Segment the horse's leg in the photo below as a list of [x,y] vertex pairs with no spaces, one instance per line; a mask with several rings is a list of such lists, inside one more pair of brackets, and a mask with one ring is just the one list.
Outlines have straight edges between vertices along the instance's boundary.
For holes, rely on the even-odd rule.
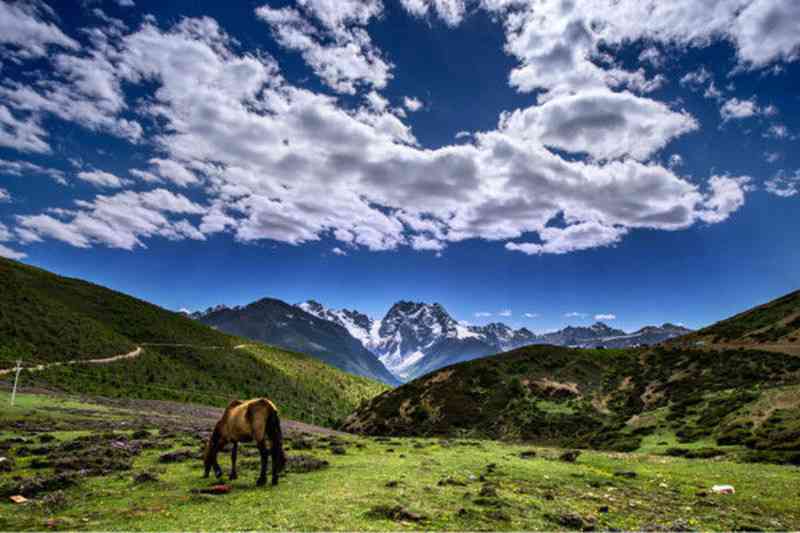
[[229,476],[230,480],[236,480],[238,476],[237,475],[236,466],[238,447],[238,442],[234,442],[232,446],[231,459],[231,471]]
[[[213,458],[213,466],[216,478],[219,479],[223,476],[223,471],[218,461],[218,453],[214,453]],[[217,450],[218,451],[223,449],[226,443],[226,439],[220,439]]]
[[266,447],[264,440],[262,439],[257,441],[257,445],[260,453],[261,459],[261,465],[260,476],[257,481],[257,486],[263,486],[266,482],[266,473],[268,465],[269,457],[269,451]]
[[272,463],[271,482],[273,486],[278,485],[278,471],[279,465],[278,454],[279,452],[278,447],[273,444],[271,447],[271,451],[273,456],[272,459]]

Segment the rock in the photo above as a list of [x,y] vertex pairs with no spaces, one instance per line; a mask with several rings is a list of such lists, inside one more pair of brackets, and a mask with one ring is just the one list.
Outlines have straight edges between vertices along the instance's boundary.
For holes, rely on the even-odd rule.
[[62,490],[58,490],[48,494],[39,502],[41,506],[49,511],[63,508],[67,506],[67,499],[65,494]]
[[618,471],[614,472],[614,476],[621,477],[631,479],[638,477],[638,473],[631,471]]
[[537,452],[533,450],[525,450],[519,454],[519,457],[523,459],[527,459],[534,458],[537,456]]
[[575,512],[569,512],[557,515],[544,515],[550,520],[568,529],[574,530],[589,531],[593,530],[596,525],[596,518],[592,516],[583,516]]
[[715,494],[735,494],[735,488],[731,485],[714,485],[711,490]]
[[328,467],[330,463],[312,456],[306,455],[292,455],[287,458],[287,467],[286,469],[288,473],[306,473],[322,469]]
[[171,463],[182,462],[194,458],[195,454],[194,451],[188,449],[185,449],[163,454],[159,457],[159,463]]
[[0,457],[0,472],[11,472],[16,466],[15,462],[12,458],[6,457]]
[[146,471],[138,474],[134,477],[133,481],[138,484],[145,483],[158,482],[159,478],[154,474]]
[[563,453],[559,456],[559,460],[565,462],[574,463],[581,454],[582,452],[578,450],[571,450]]
[[393,520],[398,521],[403,521],[420,522],[426,519],[426,517],[418,513],[410,511],[403,507],[398,505],[394,506],[382,505],[377,505],[370,510],[368,514],[373,517]]
[[466,482],[452,478],[453,477],[450,477],[439,480],[437,484],[439,486],[466,486],[467,484]]
[[496,498],[498,495],[496,488],[492,485],[484,484],[479,492],[479,496],[484,497],[489,497]]

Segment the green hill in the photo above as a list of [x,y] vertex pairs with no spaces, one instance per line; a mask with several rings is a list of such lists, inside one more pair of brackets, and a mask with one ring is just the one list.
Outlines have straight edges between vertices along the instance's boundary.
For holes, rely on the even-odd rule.
[[622,451],[640,450],[679,454],[698,448],[712,449],[701,453],[728,453],[719,446],[736,446],[739,451],[756,450],[760,458],[800,462],[800,357],[752,350],[707,351],[665,347],[630,350],[580,350],[549,346],[530,346],[500,355],[451,366],[387,392],[364,405],[346,420],[345,430],[372,435],[434,435],[473,436]]
[[22,372],[22,385],[34,385],[87,394],[187,401],[220,406],[237,397],[270,396],[290,418],[333,424],[363,401],[387,389],[384,385],[340,371],[308,356],[257,344],[219,332],[177,313],[168,311],[143,301],[84,281],[66,278],[9,260],[0,259],[0,368],[10,368],[18,357],[26,366],[111,357],[144,348],[140,356],[107,364],[82,364],[51,366],[43,370]]
[[685,336],[670,342],[686,345],[737,345],[748,346],[771,345],[782,346],[792,353],[800,353],[800,289],[767,303],[746,311]]

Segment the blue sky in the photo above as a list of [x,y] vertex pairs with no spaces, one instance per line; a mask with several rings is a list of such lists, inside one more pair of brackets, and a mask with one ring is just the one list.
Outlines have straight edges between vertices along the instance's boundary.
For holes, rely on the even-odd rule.
[[668,321],[699,327],[800,287],[800,215],[799,83],[800,6],[780,0],[720,0],[713,12],[700,2],[461,0],[318,0],[233,3],[102,0],[70,3],[0,3],[0,253],[65,275],[88,279],[174,309],[245,303],[266,295],[294,302],[312,297],[331,307],[352,307],[379,317],[398,299],[441,302],[455,318],[479,324],[497,319],[541,332],[572,324],[589,324],[599,315],[623,330]]

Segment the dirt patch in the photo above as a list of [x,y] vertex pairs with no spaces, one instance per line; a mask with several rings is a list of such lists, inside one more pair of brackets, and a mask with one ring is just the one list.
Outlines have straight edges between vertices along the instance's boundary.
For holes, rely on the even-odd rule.
[[286,473],[296,473],[300,474],[320,470],[329,466],[330,462],[308,455],[294,455],[287,457]]
[[74,475],[61,473],[51,476],[43,476],[26,479],[18,482],[13,482],[0,487],[0,496],[5,497],[19,494],[29,498],[39,494],[68,488],[77,484],[77,480]]
[[368,513],[369,516],[373,518],[387,519],[395,521],[399,521],[420,522],[426,520],[426,516],[409,510],[404,507],[397,505],[393,506],[387,505],[376,505]]

